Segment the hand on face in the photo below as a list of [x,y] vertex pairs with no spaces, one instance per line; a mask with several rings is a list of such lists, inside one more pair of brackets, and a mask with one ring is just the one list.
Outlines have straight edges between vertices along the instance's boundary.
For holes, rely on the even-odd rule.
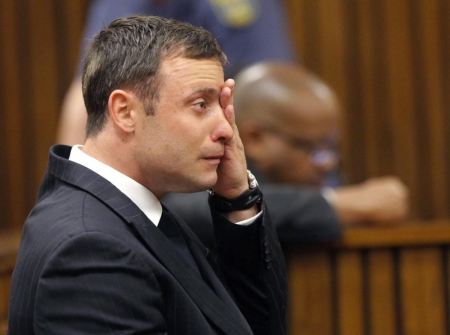
[[233,134],[232,138],[224,143],[224,155],[222,158],[217,170],[218,178],[217,182],[213,188],[216,193],[226,198],[233,199],[249,188],[247,177],[247,167],[245,157],[244,149],[235,121],[235,117],[233,104],[233,98],[234,80],[229,79],[224,82],[220,95],[220,103],[226,118],[230,124],[233,130]]

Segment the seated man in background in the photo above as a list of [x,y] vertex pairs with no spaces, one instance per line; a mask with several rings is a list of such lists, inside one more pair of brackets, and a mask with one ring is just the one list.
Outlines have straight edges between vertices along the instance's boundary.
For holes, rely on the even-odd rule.
[[[263,62],[247,67],[236,76],[235,98],[236,120],[244,144],[249,165],[263,184],[266,200],[269,205],[281,242],[288,243],[319,242],[337,237],[340,227],[336,223],[336,215],[341,227],[359,223],[388,224],[406,218],[408,211],[408,191],[404,184],[396,177],[391,176],[372,178],[359,184],[332,189],[326,186],[327,175],[336,170],[338,162],[337,146],[338,142],[339,104],[335,95],[329,87],[317,77],[299,65],[270,62]],[[202,194],[179,201],[183,195],[172,194],[164,202],[186,221],[206,244],[211,245],[212,236],[207,209],[192,214],[191,199],[207,196]],[[305,192],[315,192],[316,196],[308,200],[304,197],[296,198]],[[334,213],[323,211],[327,205],[333,209]],[[319,196],[324,202],[318,201]],[[198,216],[199,212],[205,215]],[[175,206],[174,200],[178,200]]]
[[267,182],[279,184],[292,184],[310,186],[322,190],[337,212],[342,223],[347,224],[366,222],[377,222],[397,220],[404,218],[408,210],[407,189],[398,178],[392,176],[372,178],[360,184],[340,187],[333,189],[327,188],[326,180],[328,175],[337,169],[339,161],[338,150],[340,105],[333,91],[321,80],[303,67],[297,65],[266,62],[248,67],[236,77],[235,102],[237,123],[246,148],[246,156]]

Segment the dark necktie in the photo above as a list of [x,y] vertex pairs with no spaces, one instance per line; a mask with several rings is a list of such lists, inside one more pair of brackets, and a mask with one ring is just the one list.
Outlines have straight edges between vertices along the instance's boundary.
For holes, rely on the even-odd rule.
[[167,211],[163,210],[161,218],[158,227],[167,237],[174,245],[177,251],[184,257],[194,270],[197,275],[201,278],[201,275],[198,267],[188,247],[184,237],[180,229],[173,216]]

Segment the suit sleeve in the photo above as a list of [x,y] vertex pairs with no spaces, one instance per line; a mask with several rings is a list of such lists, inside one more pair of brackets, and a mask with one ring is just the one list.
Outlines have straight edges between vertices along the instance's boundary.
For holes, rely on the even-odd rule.
[[270,334],[277,335],[286,334],[286,324],[287,286],[285,262],[275,229],[270,219],[268,211],[263,202],[262,207],[263,215],[250,225],[242,226],[231,223],[215,210],[211,209],[217,246],[217,262],[225,279],[226,283],[241,311],[255,334]]
[[124,334],[162,334],[166,332],[166,325],[161,311],[163,303],[161,295],[161,289],[152,269],[141,259],[139,255],[122,242],[106,234],[93,232],[76,235],[60,245],[53,253],[40,276],[37,290],[35,316],[35,334],[109,334],[119,331]]
[[282,244],[311,244],[329,241],[341,237],[341,226],[337,214],[328,202],[319,191],[310,188],[287,185],[264,184],[262,188],[271,217],[276,227],[279,238]]

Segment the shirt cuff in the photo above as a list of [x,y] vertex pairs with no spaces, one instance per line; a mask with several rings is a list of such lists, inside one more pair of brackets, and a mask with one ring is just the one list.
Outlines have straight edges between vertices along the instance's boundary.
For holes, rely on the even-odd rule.
[[336,194],[335,190],[330,187],[323,187],[321,191],[322,196],[326,199],[329,204],[331,204],[335,201],[336,195]]
[[243,226],[247,226],[253,223],[257,219],[261,216],[262,212],[261,210],[259,213],[258,213],[254,216],[248,219],[241,221],[235,223],[235,224]]

